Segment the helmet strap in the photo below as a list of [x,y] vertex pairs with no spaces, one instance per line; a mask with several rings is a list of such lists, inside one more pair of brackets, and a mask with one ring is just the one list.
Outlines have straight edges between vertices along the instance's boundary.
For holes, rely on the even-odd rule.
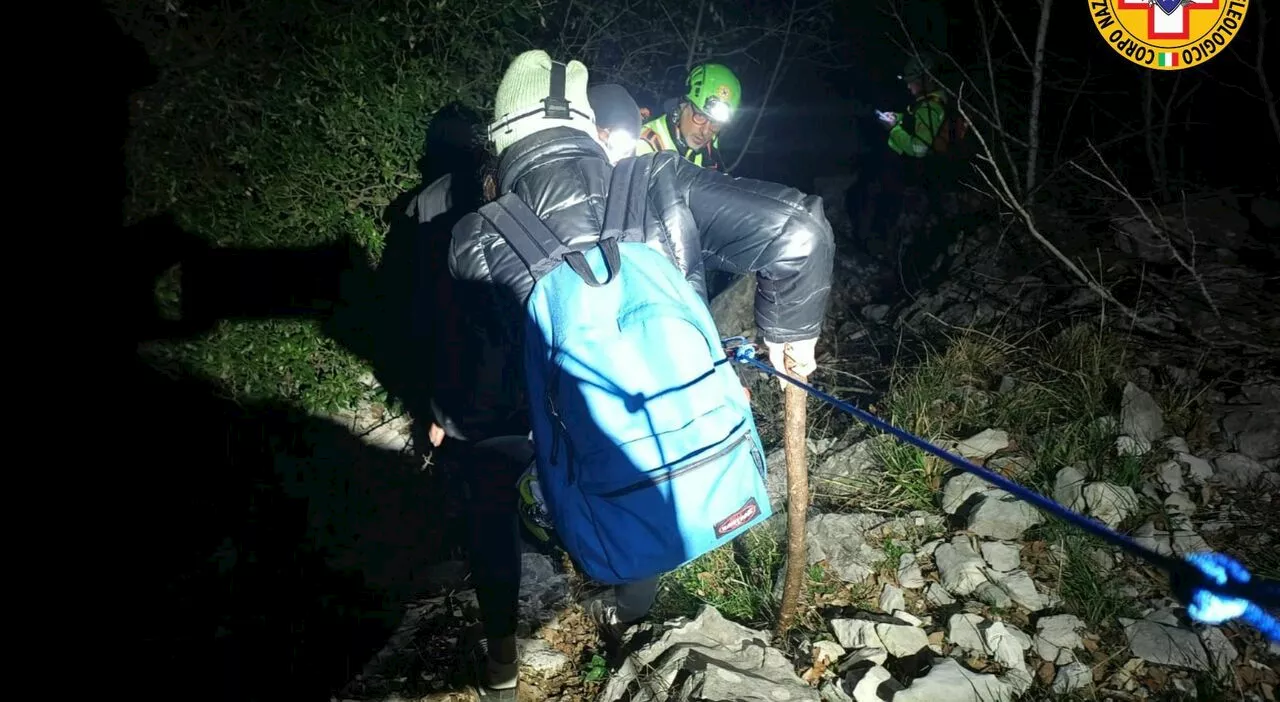
[[682,153],[688,146],[680,127],[680,119],[686,105],[692,110],[692,103],[686,99],[677,102],[677,105],[668,114],[668,130]]

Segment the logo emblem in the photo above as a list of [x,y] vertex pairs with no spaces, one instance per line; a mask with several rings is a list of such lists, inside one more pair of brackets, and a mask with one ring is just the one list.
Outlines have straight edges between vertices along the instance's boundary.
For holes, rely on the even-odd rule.
[[1089,9],[1096,28],[1112,49],[1131,62],[1155,70],[1180,70],[1201,64],[1224,50],[1240,31],[1248,8],[1249,0],[1089,0]]
[[720,98],[721,100],[727,102],[731,100],[732,92],[729,86],[722,84],[716,89],[716,96]]
[[721,538],[745,525],[761,513],[755,498],[750,498],[745,505],[713,526],[714,532],[717,538]]

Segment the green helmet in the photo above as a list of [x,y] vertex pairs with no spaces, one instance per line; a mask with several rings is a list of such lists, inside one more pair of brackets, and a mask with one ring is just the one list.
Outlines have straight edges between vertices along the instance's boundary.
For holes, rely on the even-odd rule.
[[899,77],[903,80],[909,82],[921,80],[926,77],[927,73],[935,71],[935,62],[932,56],[927,54],[919,54],[911,57],[906,64],[902,73]]
[[729,122],[741,103],[741,88],[739,80],[729,68],[721,64],[709,63],[693,68],[688,78],[686,99],[698,110],[717,122]]

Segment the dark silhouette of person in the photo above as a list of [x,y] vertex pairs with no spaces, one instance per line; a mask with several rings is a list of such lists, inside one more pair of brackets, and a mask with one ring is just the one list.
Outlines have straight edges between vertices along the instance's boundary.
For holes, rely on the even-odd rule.
[[461,332],[447,260],[452,227],[463,215],[484,203],[484,176],[489,160],[479,136],[481,116],[456,102],[438,111],[430,121],[419,166],[422,184],[392,201],[385,214],[390,226],[376,280],[376,315],[382,321],[376,333],[349,336],[351,345],[359,346],[362,340],[379,340],[368,348],[357,348],[357,352],[372,360],[378,380],[403,404],[413,419],[415,446],[420,450],[440,444],[441,435],[430,437],[433,423],[439,432],[451,429],[450,398],[460,380],[450,353],[459,347],[449,342]]

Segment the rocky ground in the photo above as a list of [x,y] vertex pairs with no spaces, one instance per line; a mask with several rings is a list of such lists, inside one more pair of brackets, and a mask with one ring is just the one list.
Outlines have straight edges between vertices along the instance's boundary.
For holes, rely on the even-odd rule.
[[[1144,699],[1275,700],[1280,680],[1280,649],[1243,624],[1206,627],[1191,622],[1161,573],[972,477],[856,424],[814,401],[810,406],[809,454],[813,498],[808,523],[808,580],[798,627],[783,641],[769,634],[781,589],[785,515],[666,577],[655,613],[621,665],[609,666],[583,604],[600,593],[581,583],[566,560],[531,551],[524,555],[521,646],[525,700],[885,700]],[[872,398],[875,413],[1084,513],[1164,555],[1214,550],[1235,556],[1260,577],[1280,579],[1280,378],[1269,350],[1279,317],[1264,302],[1274,282],[1249,268],[1268,245],[1254,240],[1242,205],[1214,196],[1147,228],[1137,215],[1106,220],[1106,253],[1092,241],[1098,272],[1155,331],[1144,334],[1049,266],[1013,271],[994,231],[963,237],[934,262],[948,273],[942,285],[904,297],[871,284],[884,273],[849,257],[841,260],[819,385],[857,402]],[[399,631],[339,696],[344,700],[468,699],[457,662],[458,641],[477,618],[464,562],[436,565],[421,598],[408,605]],[[354,431],[387,448],[408,450],[408,424],[374,404],[345,418]],[[777,446],[778,392],[761,383],[753,396],[766,440]],[[748,330],[750,290],[738,288],[717,311],[723,327]],[[1197,231],[1198,267],[1191,271],[1168,257],[1184,240],[1155,233]],[[780,447],[770,455],[771,494],[781,501],[784,469]],[[1188,322],[1197,330],[1195,340],[1174,346],[1160,332],[1173,333]],[[1276,217],[1274,202],[1254,200],[1254,222]],[[842,211],[831,210],[832,223],[848,234]]]

